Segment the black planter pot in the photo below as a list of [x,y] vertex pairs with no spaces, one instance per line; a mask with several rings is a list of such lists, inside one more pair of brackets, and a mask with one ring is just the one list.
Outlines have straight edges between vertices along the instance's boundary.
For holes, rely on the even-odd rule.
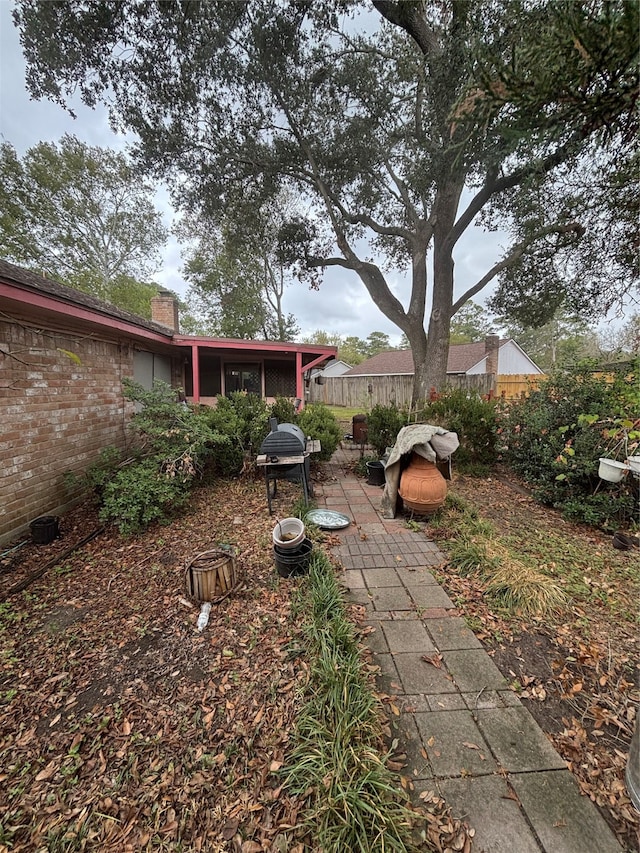
[[308,570],[309,564],[312,556],[313,544],[309,538],[305,538],[301,544],[297,547],[288,549],[277,545],[273,546],[275,566],[279,576],[286,578],[295,575],[305,574]]
[[376,461],[366,463],[368,477],[366,482],[370,485],[379,486],[385,485],[385,467],[382,462]]
[[30,529],[32,540],[35,544],[49,544],[59,536],[59,521],[58,517],[50,516],[44,516],[36,519],[30,523]]

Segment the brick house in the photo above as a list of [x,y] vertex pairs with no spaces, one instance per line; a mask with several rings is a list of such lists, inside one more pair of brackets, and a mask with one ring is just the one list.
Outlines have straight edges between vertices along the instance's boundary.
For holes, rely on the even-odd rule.
[[311,369],[335,356],[336,348],[272,342],[242,341],[179,335],[177,306],[171,293],[162,292],[153,301],[151,322],[85,294],[0,260],[0,397],[4,406],[0,439],[0,544],[26,531],[31,520],[40,515],[62,513],[70,504],[64,488],[64,472],[85,470],[102,448],[112,445],[125,448],[132,407],[122,396],[122,379],[129,376],[149,388],[157,378],[186,391],[190,401],[214,404],[217,394],[243,389],[272,399],[276,394],[304,399],[304,386]]

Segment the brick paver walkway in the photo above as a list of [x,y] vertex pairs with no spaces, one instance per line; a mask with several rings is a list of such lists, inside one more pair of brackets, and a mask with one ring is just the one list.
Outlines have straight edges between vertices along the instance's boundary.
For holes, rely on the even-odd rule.
[[410,531],[401,519],[384,520],[378,512],[382,490],[347,472],[345,463],[357,459],[358,451],[339,450],[328,467],[329,479],[316,487],[316,504],[347,514],[354,522],[339,533],[340,544],[333,551],[342,564],[348,600],[366,607],[366,623],[373,629],[366,639],[379,666],[378,689],[389,695],[401,714],[391,720],[408,761],[404,773],[412,778],[416,799],[423,790],[437,790],[452,807],[456,817],[464,818],[476,831],[473,850],[495,853],[618,853],[621,848],[594,804],[581,794],[565,763],[509,686],[429,569],[444,563],[445,556],[424,534]]

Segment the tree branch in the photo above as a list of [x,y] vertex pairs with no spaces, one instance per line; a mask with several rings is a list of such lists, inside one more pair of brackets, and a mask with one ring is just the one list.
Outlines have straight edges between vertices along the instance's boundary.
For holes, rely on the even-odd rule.
[[560,234],[574,233],[578,239],[584,234],[584,227],[579,223],[573,222],[565,225],[555,224],[542,229],[514,246],[509,254],[494,266],[474,285],[465,292],[453,305],[451,311],[451,317],[470,299],[486,287],[500,272],[510,267],[520,259],[531,245],[541,238],[553,233]]
[[397,2],[390,0],[372,0],[372,4],[380,14],[384,18],[394,25],[404,30],[416,42],[424,56],[433,56],[441,53],[441,48],[435,33],[428,25],[421,11],[422,4],[401,0]]
[[457,242],[491,197],[516,186],[535,173],[547,173],[560,164],[570,156],[573,150],[573,142],[577,140],[577,135],[573,137],[546,158],[540,161],[534,161],[527,165],[517,169],[511,174],[498,179],[496,168],[487,175],[484,186],[474,197],[454,225],[449,234],[446,243],[447,248],[452,251]]

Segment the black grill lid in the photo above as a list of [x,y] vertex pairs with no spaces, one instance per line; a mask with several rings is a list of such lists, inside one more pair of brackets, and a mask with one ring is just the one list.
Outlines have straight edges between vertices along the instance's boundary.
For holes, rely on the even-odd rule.
[[261,454],[280,456],[295,455],[299,455],[304,452],[306,444],[303,431],[295,424],[286,423],[278,425],[276,419],[271,419],[270,423],[272,430],[265,438],[262,443],[260,450]]

